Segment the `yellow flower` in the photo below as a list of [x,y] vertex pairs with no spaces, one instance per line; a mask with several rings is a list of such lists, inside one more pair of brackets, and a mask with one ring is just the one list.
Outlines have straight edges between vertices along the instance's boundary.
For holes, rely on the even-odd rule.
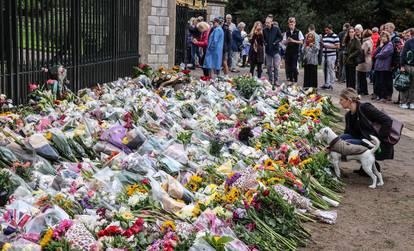
[[127,145],[129,142],[128,137],[124,137],[122,140],[122,144]]
[[234,95],[230,94],[227,94],[225,97],[225,99],[231,101],[235,99]]
[[135,185],[128,185],[127,188],[127,195],[130,197],[137,191],[139,187],[138,184],[133,184]]
[[261,149],[262,145],[260,142],[257,142],[255,146],[255,148],[257,151]]
[[10,249],[11,247],[12,249],[12,245],[9,243],[5,243],[2,248],[1,251],[6,251]]
[[277,114],[283,114],[287,112],[288,112],[289,105],[286,103],[283,105],[278,107],[277,112],[276,110]]
[[264,124],[263,127],[265,129],[271,130],[269,129],[271,129],[270,122],[269,124],[268,122]]
[[45,136],[46,139],[50,141],[52,139],[53,135],[51,132],[47,132]]
[[299,164],[302,166],[304,166],[312,162],[314,160],[311,158],[309,158],[304,160]]
[[163,100],[167,100],[167,98],[164,94],[162,97]]
[[43,237],[40,241],[39,243],[42,248],[44,248],[50,241],[53,235],[53,230],[50,228],[49,228]]
[[54,199],[59,202],[60,200],[61,202],[64,198],[65,197],[61,194],[57,194]]
[[200,206],[198,202],[194,207],[192,211],[192,215],[194,218],[198,217],[198,216],[201,212]]
[[270,159],[266,159],[264,163],[265,168],[266,167],[270,167],[273,166],[273,161],[269,158]]
[[221,237],[216,235],[216,236],[213,237],[215,242],[218,242],[221,238]]
[[122,213],[121,216],[123,219],[128,220],[132,220],[134,217],[131,212],[127,211],[126,211]]
[[240,194],[239,190],[235,187],[232,187],[232,188],[228,194],[226,194],[226,201],[229,203],[233,203],[239,198]]
[[171,229],[173,231],[177,230],[176,229],[176,227],[173,221],[169,220],[167,221],[166,221],[162,224],[161,228],[161,232],[165,232],[166,230]]
[[279,183],[282,179],[278,177],[273,177],[267,180],[268,185],[269,184],[272,184]]

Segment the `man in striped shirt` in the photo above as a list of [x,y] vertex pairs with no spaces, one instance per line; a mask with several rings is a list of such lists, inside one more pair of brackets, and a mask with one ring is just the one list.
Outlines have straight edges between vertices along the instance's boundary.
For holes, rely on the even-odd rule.
[[337,54],[337,50],[340,46],[340,41],[338,35],[333,32],[332,24],[331,26],[330,24],[325,27],[325,34],[322,39],[323,47],[323,59],[322,63],[324,71],[325,83],[321,88],[324,89],[332,89],[332,86],[335,80],[335,65]]

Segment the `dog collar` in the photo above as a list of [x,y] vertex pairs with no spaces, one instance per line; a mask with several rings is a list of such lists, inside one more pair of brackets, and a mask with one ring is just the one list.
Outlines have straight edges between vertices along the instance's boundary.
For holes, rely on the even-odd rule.
[[328,151],[330,151],[335,144],[341,139],[338,135],[334,140],[333,139],[327,148]]

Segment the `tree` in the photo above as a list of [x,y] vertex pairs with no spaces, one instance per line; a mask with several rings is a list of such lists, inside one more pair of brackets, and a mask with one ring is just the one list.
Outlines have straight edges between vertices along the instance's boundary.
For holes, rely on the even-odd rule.
[[339,32],[342,28],[343,23],[348,22],[352,25],[361,24],[366,28],[371,28],[391,21],[395,23],[398,30],[403,30],[414,24],[414,6],[411,0],[365,0],[367,1],[351,0],[346,1],[338,0],[303,0],[301,1],[291,0],[229,0],[226,11],[233,14],[238,17],[238,21],[243,21],[250,26],[257,20],[263,21],[268,14],[273,14],[283,30],[287,29],[287,19],[291,16],[295,16],[297,20],[297,27],[305,32],[307,27],[312,22],[316,27],[318,32],[322,32],[325,25],[332,24],[336,32]]

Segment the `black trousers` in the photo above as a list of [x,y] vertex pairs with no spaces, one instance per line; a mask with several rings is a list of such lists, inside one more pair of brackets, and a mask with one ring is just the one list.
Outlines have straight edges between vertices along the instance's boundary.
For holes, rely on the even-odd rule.
[[254,76],[254,72],[256,65],[257,67],[257,77],[260,78],[261,78],[262,72],[262,63],[256,63],[258,64],[252,63],[251,62],[250,68],[250,72],[252,76]]
[[347,88],[351,88],[355,89],[356,87],[356,66],[354,65],[346,65],[345,69],[346,75],[346,84]]
[[[203,67],[206,53],[206,49],[204,47],[202,50],[203,52],[199,62],[202,67]],[[203,72],[204,77],[205,76],[209,76],[210,74],[210,73],[209,69],[205,68],[202,68]]]
[[357,82],[358,86],[357,87],[358,94],[368,95],[367,78],[367,72],[365,72],[357,71]]
[[296,53],[286,53],[285,55],[285,59],[286,79],[289,81],[293,82],[297,82],[298,78],[298,72],[297,68],[298,58],[298,54]]
[[317,88],[317,81],[318,83],[317,76],[317,65],[305,64],[304,67],[304,82],[303,87],[306,88],[312,87]]
[[391,97],[393,93],[393,85],[392,72],[390,71],[375,71],[375,88],[377,96],[381,99],[386,99]]

